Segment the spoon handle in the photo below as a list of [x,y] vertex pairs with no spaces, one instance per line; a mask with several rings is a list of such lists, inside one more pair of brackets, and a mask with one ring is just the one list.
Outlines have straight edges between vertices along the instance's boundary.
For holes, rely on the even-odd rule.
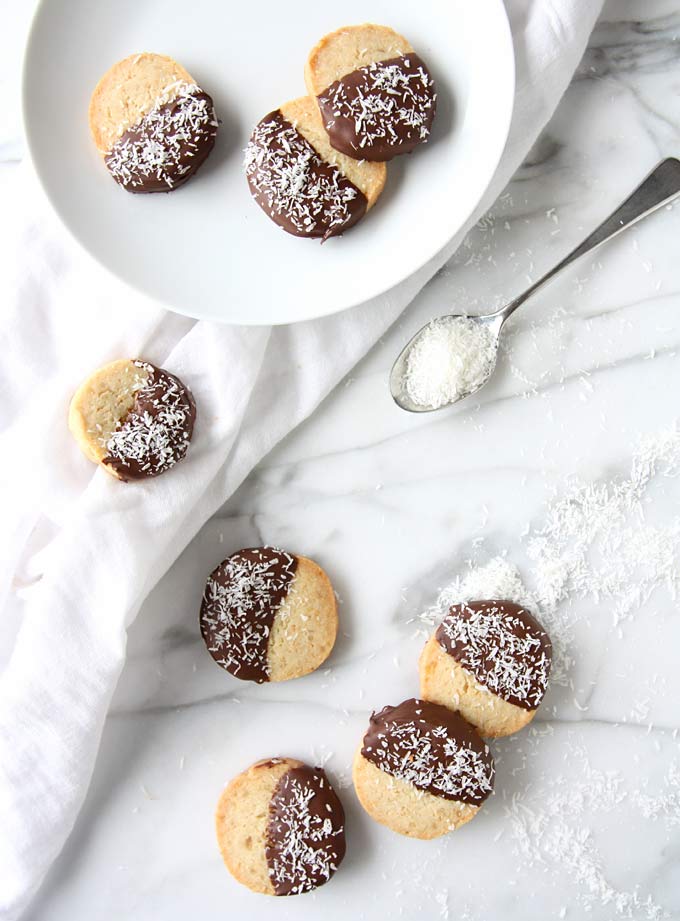
[[680,159],[668,158],[659,163],[647,177],[615,211],[608,217],[578,246],[553,268],[516,299],[510,303],[500,312],[505,319],[564,268],[582,256],[598,247],[673,199],[680,193]]

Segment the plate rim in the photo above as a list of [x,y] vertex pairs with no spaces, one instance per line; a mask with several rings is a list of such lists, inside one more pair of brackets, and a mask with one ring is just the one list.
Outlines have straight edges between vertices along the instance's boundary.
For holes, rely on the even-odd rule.
[[422,262],[400,275],[386,288],[381,282],[360,298],[340,306],[332,304],[325,310],[320,300],[313,314],[283,320],[224,318],[193,312],[190,308],[168,303],[141,286],[130,281],[109,265],[66,220],[45,181],[35,156],[28,102],[29,62],[31,49],[40,16],[44,8],[56,0],[39,0],[33,13],[23,51],[21,74],[21,114],[23,134],[26,142],[26,156],[51,209],[70,238],[109,276],[138,296],[146,298],[152,303],[177,315],[196,320],[246,327],[283,326],[316,320],[346,312],[383,296],[387,296],[411,278],[448,246],[450,242],[465,225],[484,196],[494,177],[506,146],[513,117],[516,86],[516,64],[512,31],[503,0],[492,0],[499,26],[504,34],[505,51],[504,72],[500,81],[502,124],[497,136],[497,147],[489,161],[487,180],[462,220],[457,219],[454,226],[448,229],[444,241],[438,244]]

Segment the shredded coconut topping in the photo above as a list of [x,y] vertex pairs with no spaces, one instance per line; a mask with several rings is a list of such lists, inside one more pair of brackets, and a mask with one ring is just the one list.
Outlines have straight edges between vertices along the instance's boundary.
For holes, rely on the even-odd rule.
[[197,85],[183,83],[170,87],[157,101],[155,106],[137,124],[130,127],[115,143],[106,158],[106,164],[113,177],[122,185],[134,189],[150,189],[150,185],[172,189],[190,175],[206,157],[214,142],[218,126],[216,114],[211,100]]
[[148,363],[136,361],[134,366],[144,370],[148,375],[142,387],[138,382],[134,385],[135,401],[132,409],[106,442],[107,456],[105,462],[116,469],[123,477],[127,475],[134,477],[155,476],[168,470],[184,457],[189,445],[193,429],[194,409],[193,400],[178,379]]
[[283,775],[276,789],[271,805],[267,852],[270,878],[278,894],[294,895],[310,891],[325,883],[335,872],[345,853],[344,830],[344,815],[342,808],[323,771],[319,769],[297,768]]
[[498,339],[488,325],[467,317],[452,317],[434,320],[426,327],[408,352],[403,388],[415,405],[436,408],[447,405],[476,390],[486,381],[495,366]]
[[295,575],[297,563],[294,556],[275,548],[264,547],[239,552],[226,559],[209,578],[205,590],[201,612],[201,626],[209,651],[220,665],[238,677],[246,677],[255,680],[266,680],[268,674],[267,647],[272,622],[277,609],[285,598]]
[[484,747],[484,753],[475,750],[467,741],[455,738],[444,725],[434,725],[428,720],[420,718],[409,720],[392,720],[384,718],[382,731],[376,733],[374,745],[365,745],[363,753],[384,772],[413,784],[417,788],[449,799],[481,803],[493,790],[493,768],[483,756],[488,753],[488,748]]
[[278,223],[290,232],[300,236],[328,236],[336,234],[363,214],[365,207],[364,195],[334,166],[322,160],[312,145],[277,110],[265,118],[257,125],[245,150],[244,167],[253,195],[264,210]]
[[330,85],[319,97],[326,117],[326,128],[332,130],[335,119],[348,119],[353,123],[357,149],[369,148],[378,142],[386,140],[397,148],[406,139],[426,140],[430,133],[436,100],[433,79],[416,55],[406,55],[401,57],[369,64]]
[[455,648],[454,657],[466,668],[490,691],[505,700],[534,709],[538,707],[546,691],[551,664],[550,648],[545,634],[535,632],[522,611],[515,613],[501,602],[488,601],[470,606],[466,604],[453,608],[442,622],[440,628],[451,647]]

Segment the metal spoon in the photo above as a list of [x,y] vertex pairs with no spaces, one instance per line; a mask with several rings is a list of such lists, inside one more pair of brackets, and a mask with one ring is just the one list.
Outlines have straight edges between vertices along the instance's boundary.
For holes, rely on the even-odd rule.
[[[563,269],[582,256],[594,250],[640,220],[674,199],[680,192],[680,159],[669,158],[660,162],[648,176],[616,210],[600,224],[598,228],[558,264],[518,297],[501,309],[491,314],[474,317],[458,314],[441,317],[439,322],[452,320],[457,317],[464,317],[469,321],[487,325],[494,337],[497,351],[500,332],[506,320],[537,291],[543,287]],[[396,360],[390,374],[390,389],[393,399],[402,409],[417,413],[434,411],[466,398],[486,384],[495,367],[496,356],[490,365],[488,375],[472,390],[461,394],[454,400],[441,406],[423,405],[415,402],[406,391],[406,379],[408,356],[414,345],[429,327],[429,322],[409,341]]]

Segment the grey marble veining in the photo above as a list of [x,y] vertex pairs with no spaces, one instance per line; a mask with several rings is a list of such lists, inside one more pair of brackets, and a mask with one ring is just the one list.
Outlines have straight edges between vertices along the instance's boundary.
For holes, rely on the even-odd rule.
[[[504,194],[396,325],[307,422],[265,459],[215,518],[205,527],[152,594],[129,634],[129,661],[118,688],[85,809],[28,917],[35,921],[125,918],[346,918],[416,917],[486,921],[539,918],[646,919],[680,918],[680,673],[677,668],[680,626],[676,600],[662,589],[618,628],[605,601],[574,599],[568,649],[573,659],[564,684],[554,684],[531,730],[493,745],[498,768],[497,792],[473,824],[439,842],[407,841],[377,826],[362,813],[350,785],[350,762],[370,710],[418,692],[416,662],[427,630],[419,616],[467,565],[503,555],[531,577],[525,534],[545,521],[546,509],[573,475],[589,483],[627,475],[639,437],[666,429],[678,419],[680,324],[679,206],[669,208],[582,262],[518,312],[507,329],[497,375],[476,401],[434,416],[413,418],[394,408],[387,389],[387,371],[404,341],[429,318],[454,308],[476,312],[510,300],[575,245],[662,157],[680,152],[680,12],[671,0],[610,1],[577,74],[551,123]],[[313,556],[328,570],[340,597],[341,635],[327,667],[304,679],[277,686],[247,686],[218,669],[202,645],[196,618],[206,574],[231,550],[265,541]],[[346,863],[330,886],[300,900],[264,901],[235,884],[221,866],[212,829],[212,809],[225,780],[257,758],[284,753],[327,764],[347,807],[349,849]],[[644,499],[648,521],[669,521],[678,507],[680,480],[662,478]],[[0,136],[4,158],[20,156],[19,134],[12,125]]]
[[643,19],[616,21],[603,21],[595,28],[585,55],[577,71],[575,79],[613,77],[622,79],[631,74],[636,81],[644,76],[664,73],[667,77],[680,58],[680,47],[677,36],[680,29],[680,13],[676,10]]

